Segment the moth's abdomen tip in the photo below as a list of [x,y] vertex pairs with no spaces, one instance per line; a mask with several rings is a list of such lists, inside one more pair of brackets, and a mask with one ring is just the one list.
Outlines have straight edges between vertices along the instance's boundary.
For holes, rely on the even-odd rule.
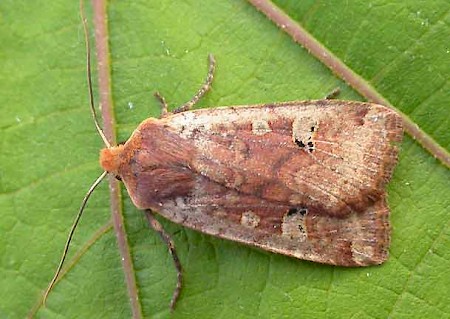
[[119,146],[109,148],[105,148],[100,151],[100,159],[99,157],[100,166],[106,171],[113,174],[118,175],[119,167],[121,163],[121,159],[120,156],[123,150],[123,145],[119,145]]

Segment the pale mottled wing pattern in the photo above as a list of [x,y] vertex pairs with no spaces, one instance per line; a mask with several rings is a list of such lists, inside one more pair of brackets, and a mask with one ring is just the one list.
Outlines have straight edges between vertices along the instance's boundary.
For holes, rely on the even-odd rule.
[[226,188],[203,177],[199,177],[196,186],[196,195],[164,200],[158,210],[161,215],[172,221],[208,234],[254,246],[270,251],[317,262],[345,266],[363,266],[382,263],[388,256],[389,239],[390,235],[389,218],[389,212],[384,197],[362,212],[349,214],[346,218],[328,216],[314,210],[303,207],[294,207],[283,204],[266,201],[251,195],[240,194],[233,190]]
[[384,107],[366,103],[335,101],[283,102],[275,105],[221,108],[184,112],[159,120],[152,119],[143,122],[125,145],[120,174],[134,203],[141,208],[150,208],[173,221],[203,232],[299,258],[338,265],[352,266],[378,264],[386,260],[389,241],[389,211],[386,204],[384,187],[390,177],[396,161],[397,145],[401,138],[401,121],[395,113]]
[[393,165],[396,161],[397,145],[401,138],[401,120],[393,111],[381,106],[365,103],[320,100],[307,102],[293,102],[270,105],[207,110],[181,113],[168,119],[169,127],[195,145],[197,151],[190,167],[195,171],[220,184],[244,194],[251,194],[263,199],[294,205],[303,205],[314,206],[330,215],[345,215],[355,211],[360,211],[383,194],[385,185],[391,176]]

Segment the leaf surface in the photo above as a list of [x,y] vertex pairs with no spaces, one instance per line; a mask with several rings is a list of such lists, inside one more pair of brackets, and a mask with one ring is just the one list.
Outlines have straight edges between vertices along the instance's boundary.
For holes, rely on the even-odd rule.
[[[49,282],[57,265],[68,230],[86,190],[100,172],[97,161],[101,140],[96,134],[89,114],[85,75],[84,42],[77,1],[9,1],[0,2],[0,103],[1,107],[0,204],[2,215],[0,222],[0,285],[0,317],[22,318],[29,314]],[[351,269],[321,265],[260,251],[198,233],[160,219],[173,237],[184,269],[185,281],[181,297],[173,317],[178,318],[298,318],[438,318],[450,317],[449,288],[450,250],[449,210],[450,172],[406,135],[398,166],[388,189],[393,229],[390,259],[383,266]],[[108,24],[114,113],[119,141],[125,140],[142,119],[159,116],[159,105],[152,95],[155,90],[161,92],[173,108],[190,99],[206,76],[208,53],[213,53],[218,61],[213,89],[196,108],[321,98],[337,87],[341,87],[341,99],[362,99],[305,50],[245,1],[225,1],[111,1],[108,5]],[[450,62],[450,4],[446,1],[408,1],[393,3],[379,0],[369,2],[315,1],[276,1],[279,6],[400,110],[409,116],[429,135],[448,150],[450,146],[449,87]],[[132,313],[114,232],[112,227],[93,240],[94,233],[110,222],[108,185],[104,183],[92,197],[75,237],[69,258],[82,248],[86,250],[50,294],[46,308],[39,308],[36,318],[128,318]],[[168,306],[176,280],[174,268],[166,247],[148,227],[143,214],[133,207],[124,191],[122,197],[125,224],[143,318],[166,318],[170,316]]]

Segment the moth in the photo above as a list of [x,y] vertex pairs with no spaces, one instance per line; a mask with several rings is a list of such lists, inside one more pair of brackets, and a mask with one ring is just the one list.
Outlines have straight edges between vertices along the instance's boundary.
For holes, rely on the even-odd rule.
[[366,266],[380,264],[387,259],[390,240],[389,209],[387,204],[385,187],[392,175],[402,137],[402,120],[395,111],[380,105],[355,101],[319,100],[222,107],[210,109],[190,110],[211,86],[215,64],[214,58],[210,56],[209,72],[205,82],[195,96],[187,103],[170,113],[162,95],[156,94],[162,105],[161,118],[148,118],[140,124],[124,144],[104,148],[100,153],[100,165],[106,173],[112,174],[123,182],[134,205],[145,211],[151,227],[159,232],[172,253],[178,273],[178,283],[171,302],[173,308],[181,290],[182,269],[173,242],[154,217],[153,211],[171,221],[200,232],[296,258],[340,266]]
[[383,106],[361,102],[318,100],[229,107],[167,113],[160,119],[148,118],[140,124],[125,144],[103,149],[100,156],[100,163],[104,170],[119,177],[124,184],[133,203],[140,209],[150,209],[172,221],[202,232],[302,259],[342,266],[364,266],[381,263],[387,258],[389,239],[389,212],[386,202],[385,187],[390,178],[397,159],[398,144],[402,135],[401,120],[395,112]]
[[147,118],[137,128],[125,144],[103,149],[100,156],[101,167],[107,172],[119,177],[124,184],[134,205],[140,209],[153,211],[174,222],[204,233],[301,259],[341,266],[365,266],[379,264],[387,259],[390,237],[389,216],[385,188],[397,161],[398,145],[402,137],[402,120],[393,110],[380,105],[359,102],[328,100],[304,101],[224,107],[191,111],[190,107],[209,89],[214,62],[211,57],[211,66],[207,81],[192,102],[168,114],[164,98],[162,118]]

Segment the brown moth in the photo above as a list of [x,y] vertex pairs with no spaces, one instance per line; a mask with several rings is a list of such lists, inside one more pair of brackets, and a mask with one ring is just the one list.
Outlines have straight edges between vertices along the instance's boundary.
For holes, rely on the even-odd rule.
[[317,262],[343,266],[364,266],[382,263],[387,259],[390,235],[389,220],[389,209],[386,203],[385,187],[397,161],[398,144],[402,137],[402,121],[395,112],[381,105],[351,101],[318,100],[314,101],[298,101],[258,105],[224,107],[167,114],[160,119],[149,118],[140,124],[125,144],[103,149],[99,160],[104,170],[120,177],[136,207],[154,211],[174,222],[201,232],[258,247],[270,251]]
[[195,96],[188,102],[170,113],[164,98],[156,93],[162,105],[162,114],[159,119],[151,118],[144,120],[123,145],[111,146],[97,123],[92,95],[89,44],[81,0],[80,4],[87,48],[87,70],[92,113],[99,133],[107,147],[100,152],[100,163],[105,172],[93,184],[85,197],[71,230],[58,268],[44,296],[43,303],[57,280],[66,256],[71,238],[90,195],[107,173],[113,174],[123,182],[133,203],[140,209],[145,210],[150,226],[158,232],[167,244],[177,269],[178,281],[170,305],[173,310],[180,293],[182,282],[182,269],[171,238],[154,217],[153,211],[174,222],[201,232],[296,258],[340,266],[368,266],[382,263],[387,259],[390,240],[389,209],[387,205],[385,188],[397,162],[398,146],[402,138],[402,120],[395,111],[380,105],[355,101],[319,100],[222,107],[191,111],[192,106],[208,91],[212,83],[215,61],[211,55],[207,79]]

